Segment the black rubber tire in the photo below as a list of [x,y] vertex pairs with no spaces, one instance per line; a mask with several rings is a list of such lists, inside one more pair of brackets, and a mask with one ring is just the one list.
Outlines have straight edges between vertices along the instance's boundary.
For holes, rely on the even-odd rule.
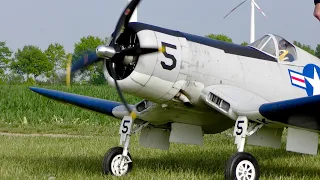
[[236,168],[239,163],[244,160],[248,160],[249,161],[253,164],[255,171],[255,176],[254,180],[258,180],[260,177],[260,169],[258,163],[258,162],[251,154],[244,152],[239,152],[235,154],[227,161],[225,168],[225,179],[228,180],[236,180]]
[[[111,169],[111,164],[114,157],[120,154],[122,154],[123,150],[123,148],[121,147],[114,147],[110,149],[106,152],[106,153],[103,160],[103,165],[102,170],[105,175],[110,175],[108,174],[114,175]],[[132,163],[131,161],[128,165],[128,169],[126,173],[126,174],[130,172],[132,168]],[[132,159],[131,156],[128,152],[128,155],[132,161]]]

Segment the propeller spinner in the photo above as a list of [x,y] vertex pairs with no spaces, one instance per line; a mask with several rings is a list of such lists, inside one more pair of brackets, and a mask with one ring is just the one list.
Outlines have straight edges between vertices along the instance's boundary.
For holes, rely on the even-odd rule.
[[138,56],[156,52],[162,52],[164,48],[151,48],[131,47],[122,49],[117,43],[120,36],[126,29],[128,25],[130,19],[134,11],[140,2],[140,0],[132,0],[127,6],[120,17],[116,26],[115,30],[112,34],[111,40],[109,45],[101,45],[96,48],[96,52],[90,54],[83,57],[79,60],[75,62],[71,68],[71,58],[69,58],[69,63],[67,69],[67,77],[66,81],[68,86],[70,86],[70,82],[71,74],[79,70],[98,62],[103,60],[107,60],[107,63],[111,71],[111,74],[114,80],[117,91],[121,100],[134,120],[136,117],[135,113],[131,110],[126,101],[117,82],[116,63],[121,63],[125,56]]

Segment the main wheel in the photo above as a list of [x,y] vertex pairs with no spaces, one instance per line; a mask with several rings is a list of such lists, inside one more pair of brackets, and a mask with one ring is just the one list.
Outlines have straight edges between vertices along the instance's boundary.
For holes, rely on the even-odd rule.
[[257,161],[251,154],[244,152],[238,152],[227,161],[225,169],[225,179],[228,180],[258,180],[260,176],[260,171],[259,166]]
[[[103,173],[105,174],[109,174],[117,176],[122,176],[127,174],[132,168],[132,162],[127,162],[130,160],[127,158],[125,158],[122,166],[121,168],[121,163],[123,148],[121,147],[112,147],[105,155],[103,161]],[[130,154],[128,152],[128,156],[131,158]]]

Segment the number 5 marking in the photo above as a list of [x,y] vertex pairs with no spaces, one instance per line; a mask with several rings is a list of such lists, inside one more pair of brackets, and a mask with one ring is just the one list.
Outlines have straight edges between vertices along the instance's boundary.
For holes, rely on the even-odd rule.
[[129,120],[125,120],[124,119],[123,123],[122,127],[123,125],[122,132],[123,133],[127,133],[129,128],[126,124],[126,123],[130,123],[130,121]]
[[178,48],[174,45],[163,42],[162,43],[162,47],[164,47],[165,49],[163,53],[165,57],[172,60],[172,65],[167,65],[165,62],[161,61],[161,66],[162,64],[163,69],[170,70],[170,71],[174,69],[176,67],[177,61],[175,57],[173,56],[175,55],[169,54],[167,53],[166,48],[168,48],[176,49]]
[[129,116],[125,116],[122,121],[121,124],[119,131],[119,134],[129,134],[131,133],[131,129],[133,121],[131,117]]
[[239,137],[247,134],[248,121],[247,117],[243,116],[239,116],[237,119],[236,123],[235,124],[233,135]]
[[[239,135],[241,135],[243,132],[243,127],[240,125],[245,122],[243,120],[239,120],[237,123],[237,130],[236,134]],[[238,131],[239,129],[240,131],[241,132]]]

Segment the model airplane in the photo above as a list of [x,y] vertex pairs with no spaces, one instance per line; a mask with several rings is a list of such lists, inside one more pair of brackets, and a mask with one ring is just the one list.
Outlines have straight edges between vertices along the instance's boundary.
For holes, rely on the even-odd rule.
[[[235,144],[238,152],[227,161],[225,169],[225,179],[259,179],[260,173],[258,162],[253,156],[243,151],[246,144],[280,148],[283,129],[288,127],[286,150],[307,154],[317,154],[318,144],[318,133],[320,129],[320,114],[316,111],[320,103],[320,67],[320,60],[297,47],[280,36],[269,34],[247,46],[237,45],[141,23],[129,23],[129,19],[140,0],[133,0],[128,5],[122,15],[108,44],[99,46],[94,53],[81,59],[70,68],[72,73],[100,60],[104,62],[104,74],[109,84],[117,88],[123,103],[83,96],[41,88],[31,87],[33,91],[53,99],[92,110],[122,119],[121,125],[119,130],[121,147],[112,148],[106,153],[103,163],[103,173],[121,176],[131,171],[133,161],[129,153],[130,136],[140,130],[140,146],[169,150],[170,142],[203,145],[203,134],[215,134],[234,127]],[[146,99],[134,105],[127,105],[121,91]]]

